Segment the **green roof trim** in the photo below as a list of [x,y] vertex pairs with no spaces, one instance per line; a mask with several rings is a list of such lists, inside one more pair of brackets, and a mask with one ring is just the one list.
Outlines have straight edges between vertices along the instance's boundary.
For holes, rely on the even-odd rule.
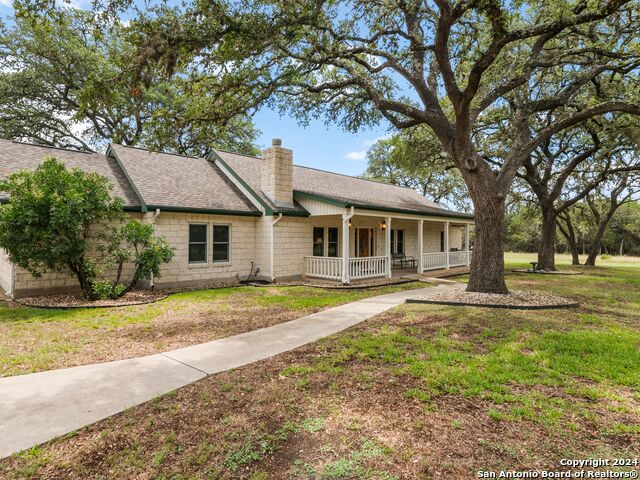
[[432,216],[448,218],[453,218],[469,220],[473,220],[473,215],[471,214],[455,213],[451,214],[436,212],[430,212],[392,207],[373,206],[351,202],[347,202],[333,198],[311,193],[294,190],[294,194],[304,198],[312,199],[336,206],[345,208],[352,207],[367,210],[379,211],[384,212],[403,213],[422,216]]
[[135,184],[132,180],[124,166],[118,157],[115,151],[111,148],[111,144],[109,144],[105,155],[110,157],[115,160],[122,171],[126,179],[129,183],[135,194],[139,200],[141,204],[140,210],[144,213],[148,212],[148,208],[141,194]]
[[158,209],[162,211],[171,212],[184,213],[207,214],[238,216],[245,216],[258,217],[262,216],[262,212],[258,211],[243,211],[219,209],[209,209],[199,208],[156,205],[146,205],[147,209],[152,210]]
[[211,156],[214,158],[214,162],[217,161],[221,163],[225,168],[233,177],[236,181],[252,195],[256,202],[260,204],[264,209],[267,216],[273,215],[273,209],[264,202],[257,194],[236,172],[219,156],[215,150],[211,150],[207,156],[207,160],[211,160]]

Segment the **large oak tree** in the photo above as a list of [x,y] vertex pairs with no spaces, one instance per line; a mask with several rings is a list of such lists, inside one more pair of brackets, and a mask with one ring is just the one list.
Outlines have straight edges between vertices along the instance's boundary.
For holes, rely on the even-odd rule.
[[[535,149],[556,133],[598,116],[615,112],[640,113],[635,92],[620,88],[620,94],[603,100],[582,93],[595,84],[608,83],[607,92],[617,90],[612,86],[638,71],[638,5],[636,1],[615,0],[588,2],[432,1],[261,1],[245,2],[195,2],[187,13],[185,26],[180,32],[183,44],[198,50],[203,63],[198,83],[214,92],[232,88],[238,97],[229,110],[271,102],[302,120],[319,115],[350,130],[385,119],[398,129],[428,125],[463,177],[474,205],[476,225],[475,251],[467,290],[504,293],[503,230],[506,200],[517,172]],[[496,161],[483,152],[482,145],[491,144],[494,133],[508,131],[510,139]],[[544,129],[530,129],[531,119],[552,110],[558,120]],[[207,70],[208,64],[225,66]]]

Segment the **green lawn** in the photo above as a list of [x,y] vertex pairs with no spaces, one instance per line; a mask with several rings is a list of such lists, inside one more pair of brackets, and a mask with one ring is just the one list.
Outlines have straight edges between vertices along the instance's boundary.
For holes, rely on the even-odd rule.
[[203,342],[282,322],[332,306],[379,294],[425,286],[415,283],[361,290],[328,290],[305,287],[234,287],[186,292],[172,295],[166,299],[153,304],[109,309],[48,310],[20,307],[8,307],[0,301],[0,376],[5,376],[143,355]]
[[[559,468],[560,458],[639,458],[640,452],[640,263],[631,261],[623,265],[581,270],[582,276],[548,276],[508,273],[508,283],[511,289],[530,289],[574,297],[583,302],[579,309],[528,311],[410,304],[391,310],[342,333],[268,360],[211,377],[63,438],[0,462],[0,478],[19,478],[282,479],[474,479],[478,470]],[[507,256],[508,268],[524,265],[535,256]]]

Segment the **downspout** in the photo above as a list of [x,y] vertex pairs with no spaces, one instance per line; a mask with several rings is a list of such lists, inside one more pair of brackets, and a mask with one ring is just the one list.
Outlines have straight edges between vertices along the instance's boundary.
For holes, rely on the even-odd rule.
[[[156,228],[156,220],[159,216],[161,212],[161,211],[158,207],[154,212],[152,219],[152,223],[153,235],[155,238]],[[150,276],[150,287],[153,291],[154,287],[154,278],[153,271]]]
[[15,297],[15,278],[16,274],[14,262],[10,262],[10,291],[6,293],[8,297],[13,300]]
[[271,281],[275,281],[275,270],[274,272],[275,264],[275,227],[278,222],[282,219],[283,215],[282,213],[279,213],[277,218],[271,222],[271,230],[270,253],[270,269]]

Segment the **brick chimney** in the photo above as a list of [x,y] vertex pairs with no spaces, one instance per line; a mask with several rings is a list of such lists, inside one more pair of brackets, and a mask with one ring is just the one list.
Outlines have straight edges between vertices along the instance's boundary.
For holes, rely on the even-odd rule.
[[261,187],[263,192],[278,206],[293,206],[293,152],[289,149],[283,148],[281,139],[272,139],[272,146],[262,151],[262,158]]

